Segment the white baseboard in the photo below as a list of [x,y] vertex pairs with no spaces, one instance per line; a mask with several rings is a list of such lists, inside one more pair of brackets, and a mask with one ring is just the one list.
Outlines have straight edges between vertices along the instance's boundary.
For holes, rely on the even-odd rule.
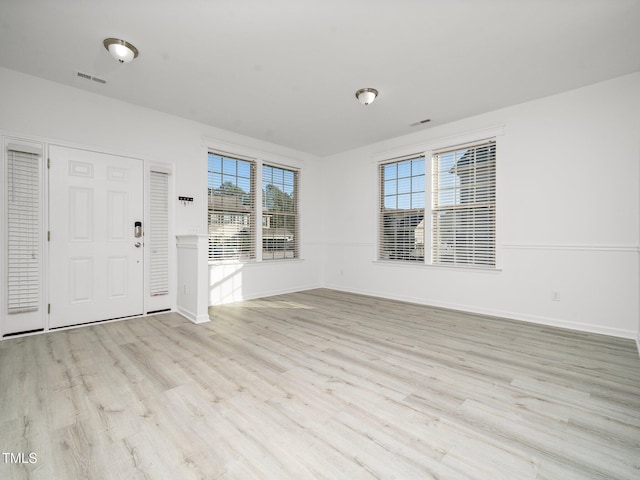
[[[348,288],[342,286],[326,284],[322,285],[313,284],[308,286],[258,292],[245,296],[241,299],[234,299],[209,306],[221,305],[238,301],[249,300],[322,288],[401,301],[428,306],[462,311],[471,313],[520,321],[585,332],[600,334],[622,338],[635,339],[640,356],[640,332],[615,328],[606,327],[554,318],[524,314],[502,310],[486,309],[463,304],[439,302],[428,299],[418,298],[407,296],[390,295],[387,293]],[[178,311],[195,323],[201,323],[192,319],[190,312],[181,312],[179,308]]]
[[199,324],[210,322],[211,320],[208,314],[204,315],[199,315],[194,319],[196,320],[192,320],[194,323]]
[[209,315],[197,315],[183,308],[177,307],[177,312],[192,322],[196,324],[206,323],[210,321]]
[[637,331],[599,326],[566,320],[526,314],[501,310],[488,309],[462,304],[458,304],[434,301],[430,299],[418,298],[407,296],[390,295],[387,293],[346,288],[339,286],[325,285],[324,288],[347,292],[384,298],[440,308],[463,311],[470,313],[521,321],[578,331],[600,334],[617,337],[631,339],[636,339],[640,352],[640,337]]

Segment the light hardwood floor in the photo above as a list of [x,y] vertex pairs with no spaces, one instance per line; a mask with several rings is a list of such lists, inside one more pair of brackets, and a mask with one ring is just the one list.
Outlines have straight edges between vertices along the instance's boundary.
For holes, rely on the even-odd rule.
[[640,479],[640,360],[633,341],[455,312],[322,289],[210,308],[212,323],[196,326],[175,313],[0,341],[0,449],[4,452],[36,453],[37,463],[13,464],[0,457],[0,479],[10,479],[326,479],[547,479]]

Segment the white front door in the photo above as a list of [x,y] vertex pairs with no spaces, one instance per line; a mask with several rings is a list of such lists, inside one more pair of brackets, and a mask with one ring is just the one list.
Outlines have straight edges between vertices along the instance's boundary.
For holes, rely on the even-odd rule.
[[49,228],[51,237],[49,242],[50,328],[74,325],[102,320],[138,315],[143,313],[143,238],[136,236],[136,223],[143,221],[143,165],[141,160],[52,145],[49,152],[50,163],[49,176]]

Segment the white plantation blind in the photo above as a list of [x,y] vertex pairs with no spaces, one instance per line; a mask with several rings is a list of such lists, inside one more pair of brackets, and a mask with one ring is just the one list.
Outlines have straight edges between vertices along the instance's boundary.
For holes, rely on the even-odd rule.
[[299,228],[298,205],[298,171],[265,164],[262,168],[262,256],[263,260],[271,260],[299,258]]
[[240,159],[213,153],[208,154],[208,217],[209,251],[208,256],[210,261],[233,259],[244,261],[254,259],[256,246],[255,179],[255,165],[253,161]]
[[165,295],[169,293],[169,241],[168,236],[169,232],[168,217],[168,173],[151,171],[150,182],[150,217],[149,236],[150,258],[150,292],[151,296]]
[[8,247],[7,264],[7,310],[9,314],[38,311],[40,298],[40,226],[41,222],[40,203],[40,174],[41,154],[19,146],[9,145],[7,154],[7,243]]
[[425,231],[424,227],[425,207],[425,158],[421,156],[414,158],[410,158],[381,164],[379,169],[380,193],[379,228],[378,232],[379,240],[378,259],[383,260],[424,262]]
[[432,234],[433,264],[452,264],[482,266],[495,266],[496,258],[495,235],[496,201],[496,144],[492,141],[453,150],[438,152],[433,155],[433,189]]

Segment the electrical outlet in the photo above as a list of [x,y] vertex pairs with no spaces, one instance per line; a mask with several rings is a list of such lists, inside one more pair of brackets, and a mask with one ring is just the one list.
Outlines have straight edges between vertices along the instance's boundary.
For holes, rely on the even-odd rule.
[[559,291],[552,291],[552,301],[560,301],[560,296]]

